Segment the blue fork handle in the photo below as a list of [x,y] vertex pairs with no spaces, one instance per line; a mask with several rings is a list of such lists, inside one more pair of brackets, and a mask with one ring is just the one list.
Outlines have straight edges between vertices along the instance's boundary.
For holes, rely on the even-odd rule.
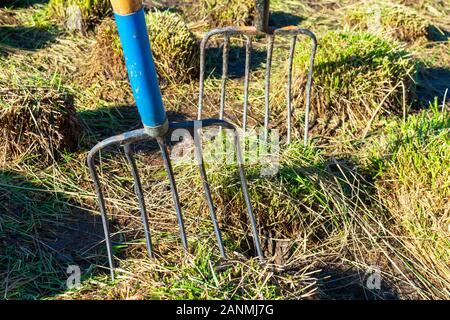
[[154,63],[150,46],[144,12],[142,5],[142,0],[111,0],[114,11],[115,18],[124,55],[129,79],[134,97],[145,131],[151,136],[156,137],[164,135],[168,129],[168,122],[166,112],[163,103]]

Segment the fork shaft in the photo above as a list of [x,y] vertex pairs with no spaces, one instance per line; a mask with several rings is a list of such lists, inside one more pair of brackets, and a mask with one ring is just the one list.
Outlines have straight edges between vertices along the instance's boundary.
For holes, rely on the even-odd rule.
[[270,0],[255,0],[256,16],[255,22],[257,30],[263,32],[268,32],[269,24],[269,17],[270,13],[269,9],[270,5]]
[[113,1],[115,13],[115,19],[125,59],[129,79],[134,97],[144,128],[149,135],[154,137],[164,135],[168,129],[168,122],[162,98],[152,54],[150,46],[144,11],[141,5],[142,1],[128,0],[120,1]]

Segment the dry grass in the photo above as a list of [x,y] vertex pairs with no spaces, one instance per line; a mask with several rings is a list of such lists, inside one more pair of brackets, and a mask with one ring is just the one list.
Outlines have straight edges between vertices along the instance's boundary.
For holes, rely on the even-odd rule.
[[198,10],[197,15],[199,15],[202,20],[206,20],[210,28],[237,25],[251,25],[254,14],[255,7],[253,0],[234,0],[223,2],[225,1],[211,0],[201,0],[196,7]]
[[1,137],[4,142],[1,149],[1,163],[15,159],[22,161],[32,160],[37,163],[45,163],[56,158],[59,152],[76,148],[80,137],[81,129],[71,97],[50,88],[31,88],[23,87],[19,88],[7,87],[1,87],[0,92],[1,97],[0,122]]
[[112,12],[111,6],[109,0],[50,0],[46,8],[46,15],[50,20],[60,24],[71,30],[75,30],[84,32],[89,28],[98,23],[103,18],[111,14]]
[[[194,35],[188,28],[180,15],[167,11],[154,11],[147,14],[147,22],[151,46],[156,68],[161,82],[166,83],[185,83],[198,78],[199,68],[199,45]],[[97,81],[100,78],[105,78],[111,80],[127,80],[127,74],[120,41],[114,19],[108,19],[104,20],[97,30],[96,37],[96,43],[93,48],[89,60],[84,67],[84,72],[81,74],[88,79],[90,83]]]
[[12,25],[16,25],[19,21],[16,17],[14,13],[12,11],[1,8],[0,9],[0,26]]
[[96,33],[96,41],[91,53],[88,61],[84,68],[83,76],[92,81],[99,76],[114,80],[123,80],[127,79],[127,73],[120,41],[114,19],[108,18],[103,20],[101,24],[98,27]]
[[417,11],[404,5],[382,1],[367,1],[369,2],[358,3],[347,8],[343,15],[345,24],[350,28],[362,31],[369,31],[376,34],[384,34],[401,41],[406,41],[410,42],[428,37],[431,26],[427,20],[419,15]]
[[198,78],[199,70],[199,45],[195,36],[188,28],[182,17],[178,14],[167,11],[155,11],[147,14],[147,21],[150,41],[156,67],[160,78],[170,82],[179,83],[187,82]]

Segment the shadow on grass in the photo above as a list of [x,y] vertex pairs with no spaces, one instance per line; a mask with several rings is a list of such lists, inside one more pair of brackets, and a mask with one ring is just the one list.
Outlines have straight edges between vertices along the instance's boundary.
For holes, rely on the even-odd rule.
[[[419,70],[418,75],[418,80],[416,88],[416,92],[419,102],[418,100],[420,106],[428,106],[429,102],[430,102],[437,98],[439,103],[443,101],[445,94],[446,90],[450,88],[450,69],[441,67],[434,67],[428,68],[424,67]],[[447,102],[449,98],[449,93],[447,93]]]
[[0,26],[0,47],[2,46],[8,48],[17,49],[32,50],[36,50],[45,47],[50,43],[54,41],[56,37],[53,33],[49,32],[47,29],[35,27],[13,26]]
[[445,42],[449,40],[450,36],[450,32],[446,30],[438,28],[438,27],[432,25],[432,26],[429,27],[427,31],[427,39],[431,41],[440,41]]
[[50,0],[2,0],[0,3],[0,7],[15,8],[24,8],[32,6],[38,4],[43,4],[48,2]]
[[[228,74],[229,79],[238,79],[244,77],[245,73],[245,42],[243,46],[237,45],[230,45],[229,57]],[[222,72],[223,51],[221,47],[211,47],[206,49],[206,77],[210,76],[216,78],[221,78]],[[253,49],[251,57],[251,61],[250,70],[254,70],[259,68],[265,63],[267,56],[266,50],[257,50]]]
[[275,11],[270,13],[270,20],[269,25],[278,28],[287,26],[292,25],[296,26],[306,19],[303,18],[303,17],[296,15],[280,11]]
[[318,299],[335,300],[398,300],[399,298],[392,288],[382,279],[380,274],[377,273],[376,269],[363,271],[348,267],[338,267],[326,266],[315,276],[319,279],[318,284]]
[[[87,129],[98,142],[109,137],[120,134],[124,132],[142,128],[142,123],[136,106],[132,105],[121,105],[116,107],[102,108],[94,110],[81,111],[78,114]],[[170,121],[183,121],[188,119],[187,115],[179,112],[167,111],[167,116]]]
[[81,208],[64,194],[50,190],[47,186],[31,181],[15,172],[7,171],[0,171],[0,247],[0,294],[1,298],[18,299],[35,299],[56,294],[67,290],[66,282],[70,274],[67,274],[67,268],[72,265],[79,266],[83,275],[88,275],[95,271],[102,273],[94,265],[105,265],[106,259],[103,241],[103,232],[99,216],[93,215]]

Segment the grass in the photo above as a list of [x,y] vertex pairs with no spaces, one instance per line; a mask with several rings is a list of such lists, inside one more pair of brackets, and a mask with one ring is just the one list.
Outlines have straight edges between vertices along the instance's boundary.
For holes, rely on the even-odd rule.
[[32,161],[36,163],[44,163],[50,161],[55,161],[57,152],[76,148],[81,134],[81,127],[71,100],[70,96],[52,89],[43,87],[36,89],[23,87],[19,88],[7,87],[0,90],[2,97],[0,108],[1,137],[5,142],[0,151],[0,157],[2,162],[17,160],[21,162]]
[[397,40],[410,42],[430,36],[431,24],[415,10],[409,7],[399,4],[387,2],[370,1],[362,4],[360,3],[348,8],[344,15],[345,23],[351,28],[364,31],[369,30],[374,33],[385,34]]
[[54,251],[47,245],[46,229],[57,229],[61,216],[61,205],[55,205],[56,196],[51,193],[47,193],[45,189],[39,188],[16,173],[1,171],[0,176],[0,208],[2,212],[0,216],[0,242],[3,248],[0,258],[0,271],[1,277],[0,294],[2,298],[19,299],[33,299],[46,293],[61,289],[63,283],[60,278],[63,271],[56,262]]
[[[398,43],[389,41],[372,34],[364,32],[353,32],[331,31],[319,36],[320,45],[317,53],[314,71],[314,111],[319,119],[329,119],[335,116],[338,120],[349,124],[351,129],[361,128],[361,122],[366,122],[379,113],[400,113],[404,107],[404,103],[410,103],[413,92],[413,81],[417,67],[406,50]],[[298,105],[304,105],[305,94],[306,72],[309,61],[309,47],[302,47],[294,59],[294,89],[294,102]],[[285,78],[286,72],[283,68],[281,75]]]
[[80,31],[84,32],[96,24],[103,18],[111,14],[112,14],[112,9],[109,1],[105,0],[50,0],[46,8],[45,16],[51,21],[53,21],[73,31]]
[[197,16],[198,16],[200,20],[206,20],[210,28],[215,27],[221,27],[235,25],[250,25],[254,14],[254,1],[248,0],[241,1],[235,0],[227,1],[226,3],[215,0],[201,0],[195,8],[198,10]]
[[[159,78],[162,83],[185,83],[197,78],[199,73],[199,44],[193,33],[189,30],[183,19],[179,14],[168,11],[156,11],[146,13],[149,37],[156,68]],[[92,50],[91,56],[85,66],[83,76],[90,80],[96,81],[100,77],[113,80],[127,80],[127,73],[121,45],[114,19],[107,18],[98,26],[96,34],[96,42]]]
[[[59,102],[66,95],[70,97],[84,131],[75,150],[54,148],[55,161],[37,164],[20,158],[0,164],[0,245],[0,293],[2,298],[49,299],[390,299],[448,299],[448,220],[449,172],[448,109],[442,97],[428,105],[412,107],[417,56],[428,56],[427,67],[444,68],[448,53],[443,42],[425,42],[427,46],[409,42],[402,44],[370,32],[342,30],[328,32],[346,11],[329,1],[322,1],[313,8],[308,4],[292,1],[273,5],[277,9],[308,18],[301,24],[308,25],[321,21],[315,30],[319,36],[319,50],[316,63],[313,111],[317,125],[329,126],[335,120],[334,130],[318,130],[313,126],[311,144],[306,149],[299,141],[281,149],[278,175],[261,178],[261,165],[248,163],[246,169],[252,201],[268,261],[263,265],[256,259],[235,164],[220,161],[206,164],[229,261],[221,260],[216,244],[198,170],[194,164],[173,163],[191,250],[183,254],[167,179],[159,158],[150,145],[137,147],[136,157],[142,180],[156,254],[154,261],[147,259],[133,183],[124,155],[116,149],[102,154],[99,166],[111,223],[117,265],[117,282],[110,282],[106,270],[105,251],[95,196],[86,163],[86,153],[99,139],[140,126],[126,78],[114,78],[114,71],[94,73],[89,80],[84,78],[86,65],[99,44],[99,34],[71,34],[23,17],[41,6],[6,9],[19,18],[10,27],[38,27],[53,35],[39,46],[25,47],[23,39],[11,37],[11,29],[0,41],[5,51],[0,57],[0,89],[2,106],[18,100],[29,107],[41,104],[46,91]],[[163,97],[171,118],[196,118],[198,83],[193,69],[192,77],[183,82],[163,81]],[[282,126],[285,118],[285,69],[275,71],[285,60],[284,42],[275,51],[271,99],[273,128]],[[257,126],[263,112],[263,82],[258,80],[264,73],[264,62],[252,65],[250,127]],[[238,72],[228,83],[226,117],[239,124],[242,110],[242,80]],[[205,87],[205,116],[214,115],[218,108],[220,79],[209,69]],[[66,289],[67,266],[77,264],[82,269],[82,286],[77,289]],[[367,289],[366,271],[376,265],[382,273],[382,287],[378,290]],[[300,46],[296,59],[296,88],[301,88],[307,54]],[[103,39],[106,45],[112,41],[119,54],[111,20],[102,20],[108,34]],[[256,57],[265,53],[262,41],[255,41]],[[217,146],[205,144],[205,155],[217,151]],[[302,105],[301,89],[296,89],[296,105]],[[188,26],[202,22],[187,14]],[[183,21],[186,39],[195,44]],[[220,70],[220,65],[208,60],[209,68]],[[239,50],[230,55],[237,65]],[[296,119],[302,118],[302,108],[295,110]],[[417,6],[419,12],[429,17],[429,11]],[[163,44],[164,49],[177,41]],[[241,43],[233,37],[233,45]],[[44,126],[54,134],[53,127]]]
[[199,56],[200,54],[199,45],[194,35],[188,28],[182,17],[178,14],[167,11],[155,11],[147,14],[147,20],[149,36],[155,63],[160,79],[164,79],[169,82],[178,83],[188,82],[198,78],[199,70]]
[[393,218],[405,229],[411,240],[411,248],[429,262],[431,268],[438,271],[444,278],[448,271],[448,263],[450,259],[448,249],[450,245],[448,228],[449,224],[450,166],[450,151],[449,130],[450,126],[448,112],[445,107],[441,110],[436,101],[431,107],[431,111],[423,111],[406,119],[397,126],[388,131],[384,154],[388,154],[380,170],[378,188],[380,195]]

